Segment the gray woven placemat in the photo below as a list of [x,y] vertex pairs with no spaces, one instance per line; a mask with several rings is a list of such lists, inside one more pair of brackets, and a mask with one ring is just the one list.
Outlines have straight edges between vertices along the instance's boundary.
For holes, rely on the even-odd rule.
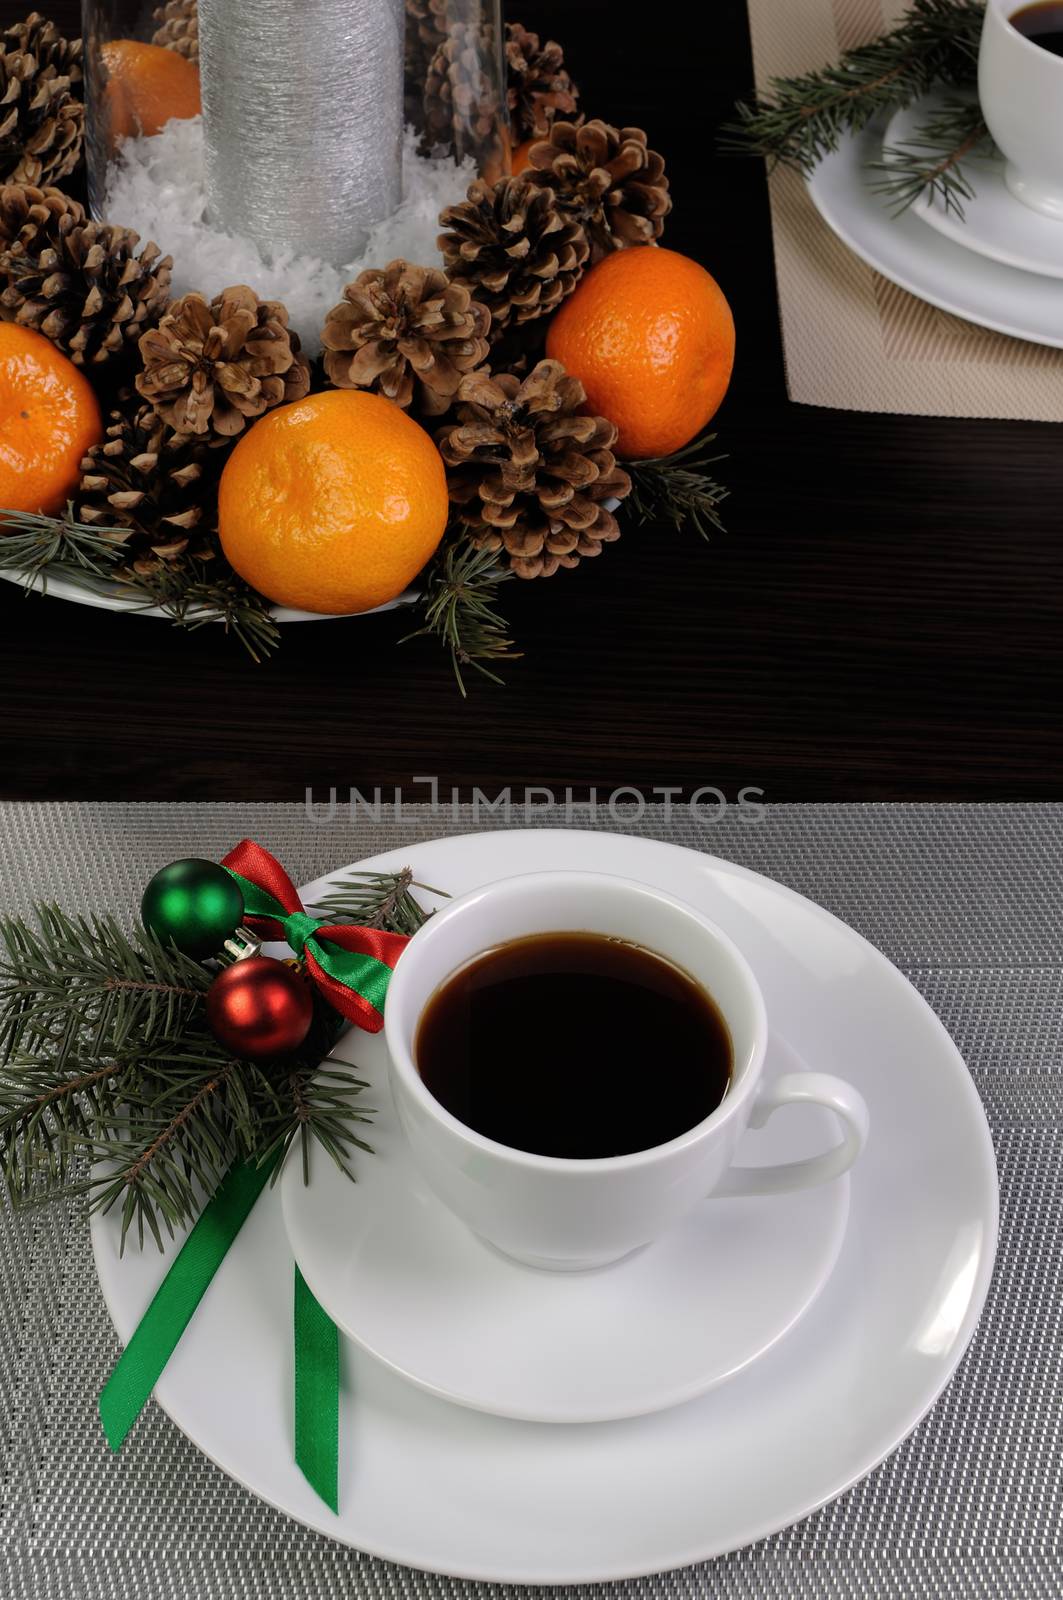
[[[777,806],[758,824],[732,813],[712,827],[683,809],[594,818],[596,825],[706,849],[766,873],[819,901],[863,933],[904,970],[941,1016],[967,1059],[990,1116],[1002,1185],[1002,1250],[987,1309],[968,1356],[943,1398],[903,1447],[856,1489],[794,1528],[727,1559],[619,1587],[647,1600],[701,1596],[756,1600],[865,1600],[983,1596],[1001,1600],[1059,1600],[1063,1593],[1063,916],[1063,806]],[[117,1460],[107,1453],[96,1421],[95,1394],[118,1348],[95,1282],[83,1214],[73,1206],[3,1220],[0,1236],[1,1600],[227,1600],[242,1596],[446,1600],[489,1587],[411,1573],[334,1545],[264,1506],[214,1467],[152,1406]],[[147,876],[168,859],[191,853],[217,858],[247,833],[274,849],[298,883],[375,851],[419,838],[497,825],[489,816],[407,807],[401,825],[345,820],[313,826],[299,805],[18,805],[0,807],[0,906],[24,910],[35,897],[132,913]],[[536,822],[590,824],[542,809]]]

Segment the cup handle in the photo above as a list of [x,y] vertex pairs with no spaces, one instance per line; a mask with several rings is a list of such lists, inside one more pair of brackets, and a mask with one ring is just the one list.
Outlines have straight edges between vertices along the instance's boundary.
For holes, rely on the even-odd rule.
[[792,1163],[761,1167],[730,1167],[710,1194],[709,1199],[781,1194],[807,1188],[832,1180],[849,1170],[866,1145],[869,1128],[869,1111],[863,1096],[851,1085],[836,1076],[814,1072],[796,1072],[782,1075],[759,1091],[750,1119],[750,1127],[762,1128],[773,1113],[784,1105],[810,1103],[824,1106],[837,1114],[843,1125],[843,1139],[838,1145],[823,1154]]

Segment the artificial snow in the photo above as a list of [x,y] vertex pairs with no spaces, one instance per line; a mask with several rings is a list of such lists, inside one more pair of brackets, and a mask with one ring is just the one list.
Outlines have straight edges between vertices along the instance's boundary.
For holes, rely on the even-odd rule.
[[207,221],[202,121],[196,119],[170,121],[158,135],[126,140],[108,174],[106,220],[134,229],[144,241],[152,240],[174,260],[171,292],[175,298],[195,289],[210,298],[229,285],[247,284],[265,299],[282,300],[309,356],[320,352],[320,331],[330,310],[341,300],[344,286],[367,267],[383,267],[398,256],[425,267],[441,264],[437,241],[440,210],[463,200],[477,169],[469,157],[458,166],[451,157],[429,158],[417,154],[417,134],[408,128],[403,149],[403,199],[397,211],[374,228],[359,259],[338,268],[313,255],[283,251],[267,259],[252,240],[212,227]]

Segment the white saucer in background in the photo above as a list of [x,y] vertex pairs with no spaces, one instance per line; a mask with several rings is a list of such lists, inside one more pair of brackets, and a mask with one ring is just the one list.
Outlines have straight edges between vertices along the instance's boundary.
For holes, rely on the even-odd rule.
[[[1004,162],[998,155],[969,158],[964,164],[975,192],[972,198],[962,200],[963,216],[929,195],[914,204],[912,214],[963,248],[1026,272],[1063,279],[1063,223],[1026,206],[1012,194],[1004,179]],[[948,96],[940,89],[896,113],[885,130],[884,147],[893,147],[909,142]]]
[[808,180],[808,192],[826,222],[845,244],[882,275],[932,305],[983,327],[1040,344],[1063,348],[1063,282],[990,259],[928,227],[911,209],[894,217],[889,198],[875,191],[874,185],[882,180],[871,164],[881,160],[885,123],[879,118],[857,134],[843,134],[838,149],[824,158]]

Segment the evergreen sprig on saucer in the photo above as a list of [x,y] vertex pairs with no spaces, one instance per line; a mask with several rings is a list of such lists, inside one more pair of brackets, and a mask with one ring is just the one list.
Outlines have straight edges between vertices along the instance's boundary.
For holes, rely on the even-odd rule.
[[888,151],[875,167],[883,174],[879,187],[895,201],[898,213],[928,193],[962,216],[963,201],[974,195],[963,161],[992,147],[972,91],[976,91],[979,44],[985,12],[984,0],[915,0],[898,24],[873,42],[845,51],[839,60],[811,73],[771,80],[765,97],[737,107],[738,120],[723,130],[725,147],[736,153],[752,154],[811,173],[825,156],[837,149],[844,134],[860,132],[874,117],[908,106],[940,84],[955,92],[922,123],[904,145]]

